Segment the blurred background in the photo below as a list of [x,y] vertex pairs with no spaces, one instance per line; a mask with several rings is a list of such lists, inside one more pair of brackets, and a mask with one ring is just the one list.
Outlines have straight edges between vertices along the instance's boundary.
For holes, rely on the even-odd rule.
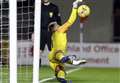
[[[120,1],[118,0],[114,0],[104,1],[104,2],[101,0],[85,0],[85,3],[89,5],[91,8],[91,14],[89,18],[87,23],[85,24],[84,29],[84,42],[103,42],[105,43],[120,42],[120,32],[119,20],[120,16],[119,15],[120,11],[119,6]],[[30,34],[29,37],[33,31],[33,27],[34,21],[33,23],[34,15],[34,6],[32,10],[32,8],[34,0],[30,0],[29,2],[31,2],[30,5],[30,10],[31,11],[27,11],[28,8],[24,8],[22,12],[22,8],[18,8],[18,37],[19,35],[18,39],[22,38],[21,37],[19,33],[22,31],[24,39],[27,39],[28,34]],[[68,0],[70,1],[64,0],[66,1],[60,0],[58,1],[54,0],[49,0],[57,5],[58,5],[60,11],[62,22],[63,23],[67,20],[70,14],[71,9],[73,0]],[[69,41],[74,42],[79,42],[79,22],[80,24],[79,17],[77,21],[75,24],[74,24],[69,32],[68,38],[69,36]],[[26,12],[29,12],[30,17],[29,24],[28,23],[27,21],[21,22],[23,21],[19,21],[22,19],[22,14],[19,14],[23,12],[27,14],[24,14],[23,18],[26,20],[28,19],[28,13]],[[27,0],[23,0],[24,6],[28,6],[28,2]],[[18,7],[23,6],[20,3],[21,0],[18,0]],[[7,10],[5,11],[4,12],[4,16],[8,17],[7,13],[8,14]],[[3,18],[4,22],[3,23],[8,21],[8,19],[4,17]],[[23,23],[23,30],[19,29],[21,27],[21,23]],[[8,4],[6,3],[4,3],[3,6],[8,7]],[[30,25],[31,26],[27,27],[26,26]],[[5,1],[7,2],[7,0],[2,0]],[[29,33],[27,32],[28,30],[29,32]]]
[[[114,16],[116,9],[119,9],[119,4],[119,0],[111,0],[107,1],[107,0],[106,1],[100,0],[85,0],[86,4],[88,4],[91,8],[91,14],[89,18],[87,23],[85,24],[84,29],[84,42],[105,42],[103,43],[108,42],[116,42],[116,40],[119,40],[120,36],[119,31],[120,31],[118,27],[119,27],[119,23],[115,23],[116,26],[112,26],[114,25]],[[62,20],[62,22],[65,22],[67,19],[70,13],[71,7],[73,5],[71,5],[74,0],[69,0],[69,2],[66,0],[64,1],[60,0],[58,1],[54,0],[50,0],[55,3],[59,6],[61,14]],[[79,17],[77,21],[75,24],[74,24],[69,33],[69,40],[73,42],[79,42],[79,22],[80,24]],[[117,5],[118,5],[117,7],[113,7]],[[64,5],[65,4],[67,5]],[[119,35],[116,35],[117,34]]]
[[[72,25],[72,26],[68,32],[68,55],[75,54],[81,57],[87,59],[88,63],[81,67],[87,67],[87,68],[70,75],[69,79],[71,78],[75,78],[80,77],[81,79],[82,80],[76,79],[74,79],[78,81],[72,82],[74,83],[80,83],[79,81],[82,83],[120,83],[120,30],[120,0],[84,0],[84,3],[90,6],[91,10],[91,14],[88,19],[86,23],[84,24],[83,35],[83,40],[84,41],[80,42],[80,20],[78,16],[78,18],[74,25]],[[31,39],[31,36],[34,31],[34,11],[35,7],[34,4],[34,0],[17,0],[17,36],[18,42],[17,40],[18,49],[17,53],[18,53],[17,57],[18,65],[18,83],[31,83],[32,79],[33,55],[33,43]],[[9,37],[10,39],[9,32],[9,5],[8,0],[0,0],[0,83],[9,83]],[[53,3],[56,4],[59,8],[60,13],[62,22],[63,23],[67,20],[70,14],[73,0],[49,0]],[[40,75],[41,75],[40,79],[43,79],[51,76],[53,73],[47,65],[48,65],[48,60],[47,56],[49,52],[46,47],[44,52],[41,57],[42,61],[42,66],[40,71]],[[79,73],[85,76],[76,76]],[[53,83],[54,81],[52,82],[45,82],[48,83]],[[99,74],[98,78],[96,76]],[[95,79],[91,77],[96,77]],[[89,81],[84,81],[87,79]],[[49,75],[46,73],[50,73]],[[55,83],[57,83],[56,80]],[[103,68],[102,70],[100,69]],[[104,77],[105,79],[102,78]]]

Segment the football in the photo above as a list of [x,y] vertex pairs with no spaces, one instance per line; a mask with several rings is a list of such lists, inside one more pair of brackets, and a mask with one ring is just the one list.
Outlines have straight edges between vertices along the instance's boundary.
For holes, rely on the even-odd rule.
[[89,16],[90,14],[90,7],[87,5],[80,5],[78,8],[78,14],[81,18],[85,18]]

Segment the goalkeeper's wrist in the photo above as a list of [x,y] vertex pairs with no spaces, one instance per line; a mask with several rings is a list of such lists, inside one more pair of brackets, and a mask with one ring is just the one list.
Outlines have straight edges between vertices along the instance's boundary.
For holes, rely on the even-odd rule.
[[83,2],[83,0],[77,0],[73,2],[73,8],[78,8],[78,3]]
[[78,3],[77,2],[73,2],[73,8],[78,8]]

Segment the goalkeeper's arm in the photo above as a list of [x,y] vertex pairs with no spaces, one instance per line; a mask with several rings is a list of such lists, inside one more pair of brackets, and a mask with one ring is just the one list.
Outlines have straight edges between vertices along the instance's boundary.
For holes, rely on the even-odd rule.
[[69,27],[68,25],[69,28],[75,21],[77,17],[77,12],[78,4],[84,0],[77,0],[73,2],[73,6],[71,14],[67,22],[69,23]]
[[75,0],[77,1],[73,2],[73,6],[71,14],[67,22],[62,25],[59,29],[60,32],[66,32],[72,24],[76,21],[77,17],[77,13],[78,3],[83,1],[81,0]]

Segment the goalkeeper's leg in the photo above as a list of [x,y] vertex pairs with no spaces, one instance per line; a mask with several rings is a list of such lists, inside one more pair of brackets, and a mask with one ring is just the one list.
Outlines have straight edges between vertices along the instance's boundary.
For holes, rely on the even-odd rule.
[[59,52],[58,50],[55,54],[55,58],[58,60],[62,63],[67,63],[75,65],[78,65],[86,63],[86,60],[85,60],[81,59],[83,60],[77,59],[73,59],[72,57],[76,56],[74,55],[68,56],[64,56],[64,52],[63,52],[59,50]]
[[65,78],[66,73],[65,72],[63,64],[60,63],[50,62],[50,67],[54,70],[55,74],[55,75],[57,79],[60,83],[67,83],[67,80]]

